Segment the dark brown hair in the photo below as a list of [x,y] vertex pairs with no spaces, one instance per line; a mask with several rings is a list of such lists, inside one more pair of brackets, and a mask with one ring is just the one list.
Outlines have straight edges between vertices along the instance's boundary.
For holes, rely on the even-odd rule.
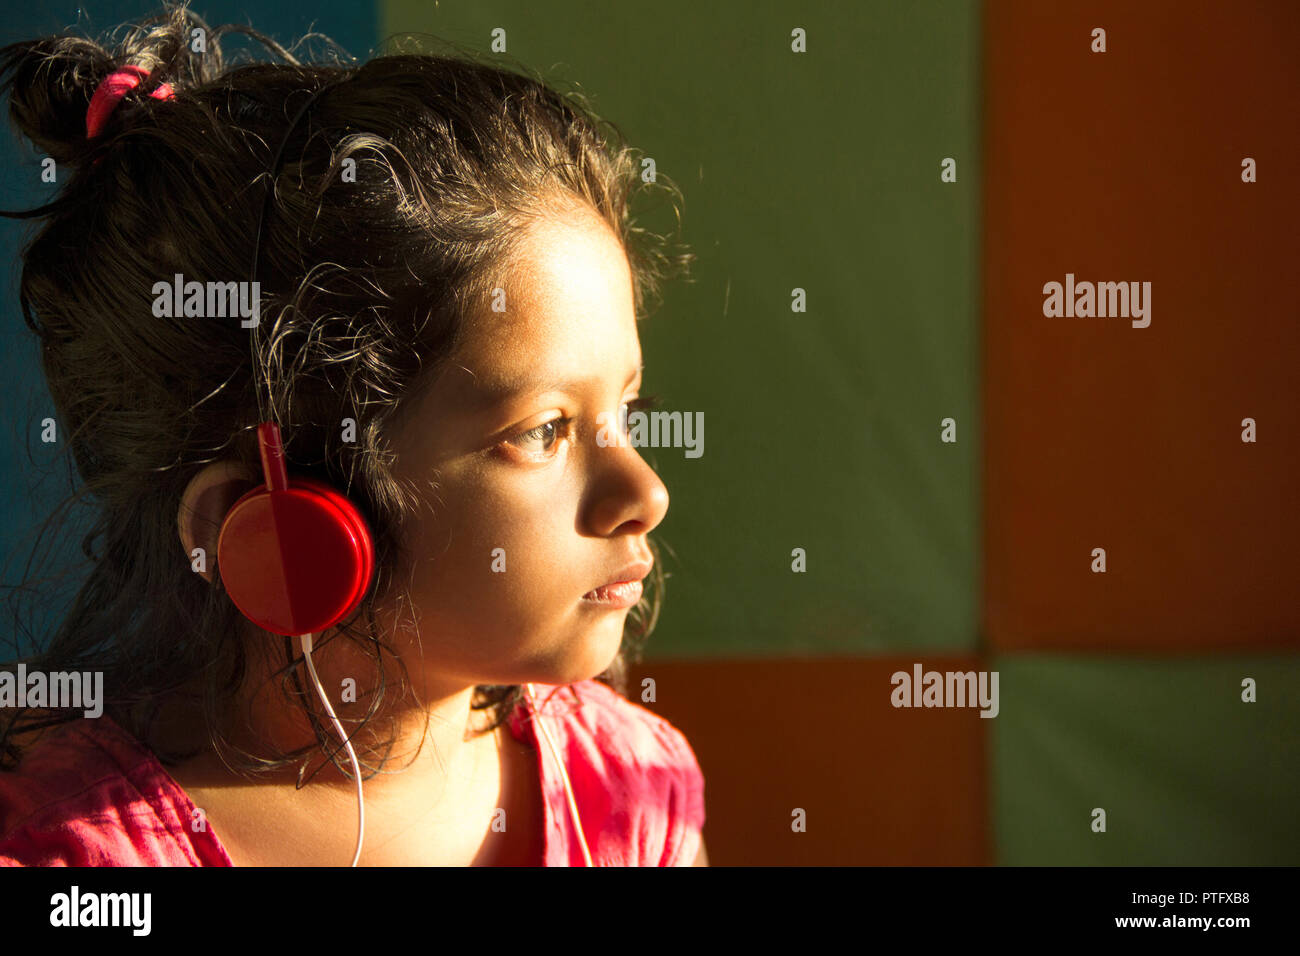
[[[321,747],[348,773],[332,732],[298,679],[302,658],[243,618],[221,589],[194,573],[176,535],[177,506],[190,479],[208,462],[233,458],[260,474],[255,430],[267,403],[283,429],[290,469],[337,485],[367,517],[375,536],[377,576],[364,604],[340,632],[374,658],[377,678],[366,723],[384,698],[384,641],[374,633],[374,604],[394,587],[402,522],[418,505],[416,490],[394,481],[386,427],[457,342],[466,319],[482,304],[529,222],[564,204],[585,203],[623,240],[633,274],[637,315],[657,304],[663,280],[688,271],[693,255],[667,237],[636,226],[630,201],[661,184],[642,182],[639,157],[615,126],[596,117],[586,98],[468,53],[384,55],[359,64],[336,51],[308,63],[247,27],[210,27],[184,6],[167,6],[162,14],[126,31],[114,49],[66,33],[0,49],[0,83],[17,129],[58,165],[61,194],[45,207],[5,215],[42,220],[24,254],[20,296],[25,322],[40,338],[42,365],[81,485],[50,521],[83,500],[94,504],[96,521],[82,543],[91,571],[54,634],[23,660],[31,670],[104,672],[106,713],[150,747],[161,702],[188,691],[201,703],[213,745],[245,771],[308,762],[316,747],[268,759],[233,748],[217,729],[256,649],[284,647],[277,675],[282,692],[310,715]],[[176,274],[225,281],[251,279],[258,222],[270,187],[255,276],[262,284],[261,323],[250,331],[238,322],[153,318],[152,287]],[[624,674],[657,619],[663,571],[658,560],[645,597],[629,614],[618,659],[599,678],[625,693]],[[152,73],[118,105],[100,136],[88,142],[84,120],[92,92],[109,73],[129,63]],[[20,712],[0,720],[0,766],[18,760],[17,734],[77,719],[79,712]],[[519,699],[519,686],[480,686],[473,702],[501,724]],[[230,33],[245,34],[279,60],[226,65],[220,44]],[[173,99],[147,95],[160,81],[172,84]],[[340,422],[356,422],[355,442],[342,441]],[[673,214],[681,192],[665,181]],[[195,30],[203,31],[204,53],[191,49]],[[154,749],[166,763],[186,756]],[[353,160],[356,181],[339,174]],[[410,687],[404,666],[399,696]]]

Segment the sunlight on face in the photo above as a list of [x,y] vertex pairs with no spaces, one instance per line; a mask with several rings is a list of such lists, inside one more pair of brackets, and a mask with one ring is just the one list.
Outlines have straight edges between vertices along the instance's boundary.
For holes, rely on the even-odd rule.
[[427,505],[404,531],[412,607],[398,616],[399,639],[411,636],[416,619],[425,672],[454,684],[564,683],[593,677],[609,666],[618,651],[627,610],[583,598],[633,563],[651,559],[646,536],[663,519],[669,503],[665,486],[632,446],[598,444],[598,415],[612,415],[640,393],[642,360],[635,319],[631,272],[622,245],[594,211],[556,213],[530,228],[514,269],[499,282],[506,293],[506,312],[498,313],[485,306],[471,322],[447,369],[407,410],[395,441],[397,478],[419,486]]

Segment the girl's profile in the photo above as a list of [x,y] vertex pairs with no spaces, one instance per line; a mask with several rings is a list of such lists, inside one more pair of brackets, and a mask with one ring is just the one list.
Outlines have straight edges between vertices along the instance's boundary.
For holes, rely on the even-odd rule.
[[[31,634],[3,652],[0,671],[25,674],[22,695],[0,707],[0,865],[705,865],[703,776],[683,733],[627,696],[626,670],[655,626],[665,573],[653,535],[669,509],[669,491],[632,442],[597,442],[598,422],[652,404],[637,324],[694,257],[668,237],[641,227],[633,210],[642,189],[637,152],[577,94],[459,52],[306,59],[245,27],[210,27],[185,7],[171,7],[107,45],[69,33],[0,49],[0,78],[14,126],[60,169],[58,192],[41,208],[8,213],[35,222],[21,265],[21,303],[77,474],[77,503],[94,508],[95,524],[83,542],[91,573],[51,635]],[[275,423],[287,475],[326,512],[353,507],[367,544],[354,602],[329,579],[327,547],[279,518],[259,537],[229,521],[237,502],[276,483],[266,424]],[[283,614],[306,621],[302,593],[344,614],[322,629],[267,628],[233,585],[241,573],[253,590],[295,586]],[[60,675],[101,675],[102,715],[59,699]],[[230,55],[235,39],[261,52],[252,60]],[[207,36],[202,54],[188,41],[196,28]]]

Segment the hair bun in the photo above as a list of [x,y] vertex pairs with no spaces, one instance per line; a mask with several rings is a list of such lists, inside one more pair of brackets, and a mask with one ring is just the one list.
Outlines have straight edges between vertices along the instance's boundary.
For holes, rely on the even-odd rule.
[[5,76],[0,91],[9,93],[11,118],[25,137],[60,164],[73,161],[84,151],[86,140],[86,112],[95,88],[114,68],[113,60],[105,49],[91,40],[70,36],[56,36],[18,43],[0,50],[0,75]]
[[75,163],[86,155],[86,114],[93,95],[100,83],[116,70],[128,65],[137,66],[153,75],[125,97],[128,101],[163,81],[189,88],[205,69],[220,69],[220,56],[192,56],[187,44],[192,27],[206,28],[204,21],[183,5],[166,4],[164,12],[132,26],[110,49],[91,39],[69,33],[15,43],[0,49],[0,93],[9,92],[11,120],[25,137],[60,164]]

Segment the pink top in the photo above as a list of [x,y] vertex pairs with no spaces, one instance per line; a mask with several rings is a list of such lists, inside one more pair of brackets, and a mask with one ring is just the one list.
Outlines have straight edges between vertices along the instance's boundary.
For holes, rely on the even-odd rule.
[[[0,772],[0,866],[234,866],[211,827],[196,833],[189,827],[195,805],[148,749],[104,715],[97,719],[82,718],[57,728],[27,751],[17,772]],[[563,686],[533,685],[546,726],[565,761],[593,864],[609,866],[691,866],[700,850],[705,816],[702,773],[687,739],[667,721],[594,679]],[[512,735],[530,744],[538,755],[545,819],[545,865],[583,865],[560,772],[544,735],[534,732],[532,711],[526,699],[509,718]]]

